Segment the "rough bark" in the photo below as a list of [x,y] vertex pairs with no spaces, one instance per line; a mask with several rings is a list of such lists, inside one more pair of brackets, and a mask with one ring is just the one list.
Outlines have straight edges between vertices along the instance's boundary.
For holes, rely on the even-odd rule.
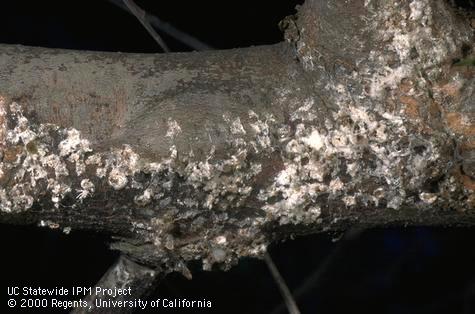
[[393,224],[444,225],[475,224],[475,160],[474,67],[454,65],[454,60],[468,58],[473,51],[473,31],[468,20],[456,15],[447,2],[423,0],[404,1],[360,0],[347,2],[307,0],[296,16],[283,20],[286,41],[278,45],[211,52],[151,55],[57,50],[15,46],[0,46],[0,221],[8,223],[36,223],[52,227],[99,230],[113,234],[118,241],[112,246],[144,264],[186,272],[186,260],[201,259],[206,270],[216,262],[226,268],[242,256],[262,256],[270,242],[289,235],[343,229],[353,225],[369,226]]

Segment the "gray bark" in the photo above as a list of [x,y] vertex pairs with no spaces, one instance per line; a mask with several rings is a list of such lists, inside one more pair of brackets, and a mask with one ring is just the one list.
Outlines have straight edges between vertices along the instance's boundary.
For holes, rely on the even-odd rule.
[[283,20],[286,42],[277,45],[220,51],[152,55],[74,51],[0,45],[0,211],[1,223],[38,223],[52,227],[98,230],[112,234],[117,240],[112,247],[147,265],[186,272],[186,261],[200,259],[207,270],[215,263],[227,268],[243,256],[262,257],[269,243],[291,235],[344,229],[354,225],[366,227],[394,224],[441,225],[474,225],[475,197],[474,151],[475,147],[474,67],[453,65],[453,59],[467,58],[473,48],[473,31],[468,20],[456,15],[444,1],[362,1],[347,2],[307,0],[296,16]]

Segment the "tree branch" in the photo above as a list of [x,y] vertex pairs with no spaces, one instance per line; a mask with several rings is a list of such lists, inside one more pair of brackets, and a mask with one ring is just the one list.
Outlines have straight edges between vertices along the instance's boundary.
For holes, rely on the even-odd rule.
[[146,12],[139,7],[131,0],[123,0],[123,2],[130,12],[137,18],[147,31],[150,34],[163,50],[164,52],[168,52],[170,51],[167,45],[154,29],[146,18]]
[[458,18],[444,1],[353,1],[351,5],[307,0],[295,19],[287,20],[286,43],[245,49],[183,54],[156,55],[83,52],[0,45],[0,137],[1,159],[0,222],[27,223],[49,220],[65,227],[100,230],[113,234],[117,240],[113,247],[147,265],[186,272],[184,262],[200,258],[206,270],[216,263],[228,268],[242,256],[262,256],[270,242],[294,234],[391,224],[444,225],[471,225],[475,224],[473,162],[475,143],[473,103],[474,68],[453,66],[452,59],[462,57],[466,46],[474,43],[469,23]]
[[269,253],[264,253],[264,259],[275,281],[278,286],[286,306],[288,310],[289,314],[300,314],[300,311],[292,295],[283,278],[278,270]]
[[[154,27],[159,30],[175,39],[192,48],[198,51],[209,50],[213,50],[213,47],[203,42],[187,33],[183,32],[172,25],[160,19],[156,16],[145,12],[144,18]],[[108,0],[109,2],[126,11],[130,13],[126,6],[123,4],[122,0]]]

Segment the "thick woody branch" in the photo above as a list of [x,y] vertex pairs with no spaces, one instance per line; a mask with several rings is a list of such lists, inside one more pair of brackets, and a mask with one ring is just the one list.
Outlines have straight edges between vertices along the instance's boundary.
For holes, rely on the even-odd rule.
[[110,232],[118,239],[113,247],[148,265],[166,264],[166,269],[186,271],[185,260],[201,259],[208,270],[214,262],[228,267],[241,256],[262,256],[269,242],[289,235],[340,229],[355,225],[371,226],[393,224],[474,224],[475,187],[473,170],[474,130],[473,98],[474,68],[453,66],[453,58],[463,58],[474,39],[469,24],[457,18],[443,1],[355,1],[348,7],[332,1],[307,1],[295,19],[285,21],[287,43],[264,47],[186,54],[150,55],[83,52],[11,46],[0,46],[0,142],[2,153],[0,180],[0,221],[15,223],[37,222]]

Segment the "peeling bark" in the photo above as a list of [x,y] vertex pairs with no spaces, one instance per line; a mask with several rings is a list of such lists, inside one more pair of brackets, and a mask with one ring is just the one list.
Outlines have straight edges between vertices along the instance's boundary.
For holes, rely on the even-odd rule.
[[206,270],[216,263],[226,269],[242,256],[262,256],[270,242],[292,235],[344,229],[354,225],[370,226],[394,224],[443,225],[475,224],[474,152],[475,148],[474,67],[454,65],[453,61],[473,52],[474,35],[469,21],[457,16],[446,2],[422,0],[404,1],[361,0],[349,2],[307,0],[295,17],[284,20],[286,42],[276,45],[224,51],[155,55],[85,52],[0,45],[0,221],[10,223],[33,223],[53,227],[99,230],[112,234],[118,241],[112,246],[143,264],[187,273],[186,261],[201,259]]

